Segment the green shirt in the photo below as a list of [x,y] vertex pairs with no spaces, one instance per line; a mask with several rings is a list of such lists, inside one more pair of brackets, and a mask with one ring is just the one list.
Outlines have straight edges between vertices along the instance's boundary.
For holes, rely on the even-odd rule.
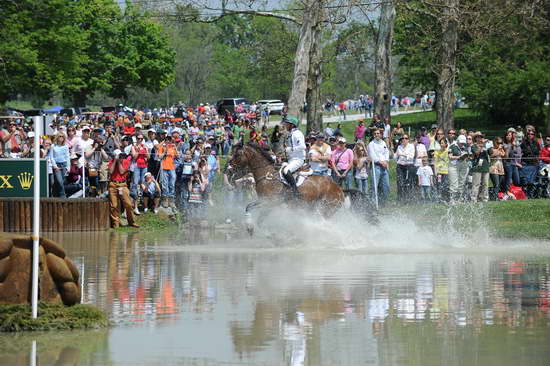
[[490,159],[489,155],[491,149],[483,149],[478,156],[477,152],[480,150],[480,146],[474,145],[472,147],[472,152],[473,156],[472,161],[472,167],[471,172],[485,173],[489,173]]

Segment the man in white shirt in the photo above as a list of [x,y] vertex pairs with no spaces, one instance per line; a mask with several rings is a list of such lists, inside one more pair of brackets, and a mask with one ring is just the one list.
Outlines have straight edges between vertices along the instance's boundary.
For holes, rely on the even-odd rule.
[[87,159],[93,151],[93,145],[94,141],[90,137],[90,129],[88,126],[84,126],[81,131],[81,136],[76,142],[74,146],[74,152],[81,156],[79,163],[79,166],[82,167],[86,163]]
[[379,198],[381,204],[383,204],[389,195],[389,175],[388,171],[389,161],[389,150],[386,144],[382,139],[382,132],[378,129],[373,132],[374,139],[368,144],[368,153],[374,165],[374,171],[372,175],[372,181],[373,187],[380,188],[377,190]]
[[414,186],[415,172],[414,162],[415,160],[415,148],[414,144],[410,143],[408,133],[401,138],[400,143],[395,154],[395,158],[397,163],[396,169],[397,187],[397,197],[399,201],[409,200],[412,199],[411,193]]

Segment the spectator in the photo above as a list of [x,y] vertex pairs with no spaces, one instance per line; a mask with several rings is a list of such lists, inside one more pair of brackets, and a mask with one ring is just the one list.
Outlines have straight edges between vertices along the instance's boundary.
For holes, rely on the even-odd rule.
[[204,193],[206,189],[207,183],[203,179],[201,172],[197,170],[195,170],[189,182],[188,188],[189,194],[190,218],[195,219],[206,219],[206,207],[204,203]]
[[487,202],[489,198],[488,192],[489,174],[490,156],[492,153],[492,149],[487,149],[485,143],[484,137],[481,133],[475,135],[475,142],[471,149],[472,157],[472,166],[471,170],[472,176],[472,186],[470,198],[472,202],[476,202],[479,200]]
[[442,137],[439,142],[439,149],[434,152],[434,158],[435,174],[437,178],[436,186],[439,199],[445,202],[449,202],[449,181],[448,177],[449,165],[449,152],[447,143],[446,139]]
[[21,126],[18,126],[16,122],[10,121],[8,129],[0,131],[1,132],[0,137],[3,143],[3,147],[4,157],[9,158],[19,158],[27,152],[24,149],[24,143],[26,136],[24,130]]
[[363,194],[367,194],[368,190],[368,178],[369,174],[368,165],[368,158],[367,151],[365,145],[363,141],[358,141],[355,146],[353,153],[354,158],[355,178],[356,185],[358,190],[362,192]]
[[458,137],[457,142],[449,146],[449,169],[448,171],[450,187],[450,196],[451,202],[454,202],[462,200],[469,169],[469,152],[466,145],[467,141],[465,136],[462,135]]
[[422,166],[417,169],[418,183],[420,187],[421,197],[424,202],[431,201],[432,197],[432,186],[434,185],[433,178],[434,173],[431,167],[428,163],[428,159],[423,157],[422,162]]
[[535,182],[537,177],[540,151],[540,147],[536,139],[536,133],[533,129],[528,129],[524,140],[521,144],[522,158],[522,164],[523,166],[520,171],[520,180],[526,191],[528,198],[536,198]]
[[402,123],[398,121],[395,128],[391,131],[391,141],[394,151],[395,151],[400,143],[401,138],[405,135],[405,132],[401,124]]
[[315,136],[315,141],[312,145],[308,153],[309,160],[309,164],[313,171],[313,174],[317,175],[326,176],[331,176],[331,171],[329,170],[328,163],[331,159],[332,151],[331,147],[325,142],[325,138],[324,134],[320,133]]
[[127,187],[128,174],[131,162],[131,158],[117,149],[114,153],[114,159],[109,164],[110,179],[109,188],[109,195],[111,224],[114,229],[120,226],[119,209],[119,203],[121,202],[125,211],[129,226],[137,228],[140,227],[135,223],[132,208],[132,201],[129,194],[128,185]]
[[[138,133],[136,137],[136,142],[132,145],[131,149],[132,163],[134,167],[133,174],[133,184],[132,188],[135,197],[137,195],[137,191],[141,185],[145,184],[145,174],[147,173],[148,165],[149,151],[144,141],[144,137],[142,133]],[[136,215],[140,214],[139,210],[136,203],[135,211]]]
[[397,196],[399,201],[408,201],[412,199],[411,194],[415,183],[416,169],[414,165],[415,159],[415,146],[409,143],[409,137],[405,134],[402,138],[395,154],[396,162]]
[[103,148],[103,140],[100,136],[94,141],[92,153],[89,155],[87,175],[89,179],[89,183],[90,188],[94,186],[96,191],[99,187],[99,174],[100,168],[103,162],[109,162],[109,157]]
[[144,176],[144,183],[140,185],[143,192],[143,199],[144,213],[147,213],[150,207],[151,200],[153,204],[153,212],[157,215],[161,195],[161,191],[160,186],[151,173],[147,172]]
[[498,200],[498,195],[502,190],[503,185],[504,187],[504,180],[505,174],[503,162],[503,158],[506,156],[506,152],[503,146],[502,138],[498,137],[493,140],[493,145],[492,152],[490,156],[491,162],[489,170],[491,180],[492,184],[491,197],[490,195],[491,200]]
[[358,122],[358,124],[355,129],[354,135],[356,143],[358,141],[364,141],[365,136],[366,132],[366,128],[364,124],[364,120],[360,119]]
[[381,205],[384,204],[389,194],[389,175],[388,171],[389,163],[389,150],[386,144],[382,139],[382,134],[380,130],[374,130],[373,135],[374,139],[368,144],[368,154],[373,164],[375,164],[372,180],[373,188],[378,194]]
[[347,148],[345,139],[342,136],[338,141],[336,148],[336,150],[332,152],[331,161],[332,171],[332,175],[335,182],[339,185],[348,189],[352,188],[351,187],[351,182],[352,178],[348,178],[348,176],[352,177],[351,173],[353,166],[353,160],[354,158],[352,150]]
[[[70,166],[68,170],[68,173],[65,180],[65,185],[64,187],[66,195],[71,198],[78,192],[83,190],[82,181],[82,170],[79,166],[79,158],[81,157],[73,153],[70,157]],[[78,195],[82,197],[82,194]]]
[[158,156],[161,161],[161,166],[160,175],[163,203],[164,208],[170,207],[174,208],[175,204],[174,200],[175,196],[175,184],[176,176],[174,159],[180,156],[173,141],[171,136],[166,136],[165,140],[158,145]]
[[69,166],[70,158],[69,148],[65,143],[66,137],[62,134],[58,134],[55,139],[55,143],[49,150],[49,161],[53,169],[54,185],[54,197],[66,198],[64,186],[65,177]]

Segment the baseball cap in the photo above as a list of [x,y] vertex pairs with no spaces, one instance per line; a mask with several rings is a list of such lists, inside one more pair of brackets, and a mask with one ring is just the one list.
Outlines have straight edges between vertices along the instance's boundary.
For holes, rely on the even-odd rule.
[[137,128],[142,128],[142,124],[141,123],[137,123],[137,125],[136,123],[134,127]]
[[466,137],[467,136],[461,135],[459,136],[458,137],[457,142],[460,143],[465,143],[467,142]]
[[113,154],[116,158],[117,157],[123,152],[119,149],[115,149],[113,152]]
[[156,130],[152,128],[147,131],[149,133],[156,133]]
[[516,129],[512,127],[508,128],[507,132],[517,133]]
[[207,148],[211,148],[211,145],[209,144],[205,144],[204,146],[205,150]]

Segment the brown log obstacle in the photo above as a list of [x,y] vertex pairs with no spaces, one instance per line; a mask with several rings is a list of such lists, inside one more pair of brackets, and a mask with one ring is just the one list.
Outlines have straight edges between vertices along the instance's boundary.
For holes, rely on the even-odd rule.
[[[109,208],[109,202],[98,198],[61,199],[59,198],[42,198],[40,201],[40,232],[47,232],[101,231],[109,229],[110,225]],[[33,227],[33,202],[32,198],[0,198],[0,232],[31,232]]]

